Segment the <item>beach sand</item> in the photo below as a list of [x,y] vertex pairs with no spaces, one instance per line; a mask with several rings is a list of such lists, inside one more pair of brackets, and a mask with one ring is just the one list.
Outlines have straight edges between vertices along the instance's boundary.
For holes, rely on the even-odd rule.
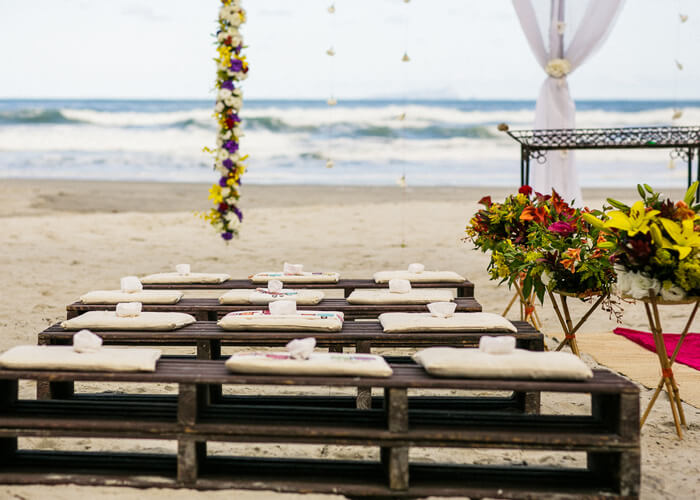
[[[488,258],[461,241],[465,224],[477,207],[476,201],[487,193],[497,200],[509,192],[502,188],[409,188],[405,193],[397,187],[257,186],[244,186],[242,205],[245,215],[240,238],[227,245],[193,213],[208,208],[207,185],[191,184],[1,180],[0,185],[0,269],[2,296],[0,303],[0,350],[21,343],[36,344],[36,333],[65,316],[65,307],[85,291],[118,287],[119,277],[171,270],[176,263],[191,263],[193,271],[225,272],[239,278],[258,271],[280,270],[284,261],[302,262],[307,269],[339,271],[345,277],[368,277],[376,270],[404,268],[410,262],[421,262],[431,269],[447,269],[461,272],[476,284],[476,297],[488,312],[502,313],[511,293],[488,279],[485,270]],[[643,498],[699,498],[700,410],[684,405],[690,428],[681,442],[675,436],[667,400],[662,396],[642,432]],[[150,489],[143,491],[120,488],[66,486],[0,486],[0,498],[134,498],[228,498],[231,492],[198,492]],[[523,453],[515,450],[504,453],[508,463],[582,463],[579,454]],[[467,452],[464,456],[439,450],[420,450],[420,456],[428,460],[468,458],[479,463],[492,463],[503,452]],[[629,202],[637,198],[636,190],[584,190],[584,199],[591,207],[599,207],[607,195]],[[608,335],[616,325],[604,312],[597,312],[581,330],[581,338],[588,334]],[[144,449],[144,443],[89,440],[77,440],[71,449],[86,450],[105,446],[120,449]],[[585,402],[547,394],[543,396],[543,411],[550,413],[559,409],[586,408]],[[647,329],[646,318],[640,305],[625,306],[624,327]],[[561,333],[549,304],[541,309],[545,333],[561,338]],[[667,331],[679,331],[685,310],[680,307],[664,316]],[[319,447],[286,446],[285,453],[316,457],[329,452]],[[342,447],[334,451],[340,456],[357,459],[375,452]],[[293,498],[266,492],[236,492],[236,498]],[[244,445],[236,449],[264,454],[279,451],[283,447]],[[56,440],[38,439],[30,443],[42,447],[66,447]],[[171,443],[150,443],[148,450],[172,450]],[[644,408],[652,392],[643,388],[641,404]],[[576,303],[572,309],[576,318],[586,306]],[[684,191],[680,188],[667,194],[678,199]],[[298,498],[325,498],[307,495]]]

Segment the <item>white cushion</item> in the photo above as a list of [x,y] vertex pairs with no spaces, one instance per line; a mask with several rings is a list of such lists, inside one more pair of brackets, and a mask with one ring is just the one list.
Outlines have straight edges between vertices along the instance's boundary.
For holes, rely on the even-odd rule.
[[517,332],[516,328],[511,322],[499,315],[491,313],[475,313],[456,313],[452,316],[447,318],[435,317],[428,313],[384,313],[378,317],[385,333],[426,332]]
[[128,293],[117,290],[108,290],[104,291],[92,291],[85,294],[80,297],[80,301],[84,304],[114,304],[121,303],[140,302],[144,304],[175,304],[183,297],[183,293],[175,290],[145,290],[138,292]]
[[293,359],[288,352],[252,352],[234,354],[224,363],[231,372],[260,374],[297,375],[352,376],[387,377],[392,375],[392,369],[381,356],[366,354],[320,353],[312,353],[308,359]]
[[347,299],[348,303],[355,304],[427,304],[433,302],[439,302],[443,301],[448,302],[454,300],[454,292],[449,289],[432,289],[412,288],[408,293],[393,293],[386,289],[357,289],[353,291]]
[[156,368],[156,363],[161,355],[161,351],[157,349],[115,348],[103,348],[95,352],[81,353],[74,351],[73,346],[39,346],[27,345],[13,347],[0,356],[0,366],[7,369],[40,370],[57,370],[135,372],[139,371],[154,372]]
[[90,311],[71,319],[62,322],[61,326],[66,330],[92,329],[97,330],[124,330],[167,331],[175,330],[196,322],[195,318],[189,314],[174,312],[143,312],[137,316],[129,317],[123,317],[117,316],[115,311]]
[[218,325],[225,330],[237,330],[241,331],[256,330],[295,331],[341,331],[344,317],[342,312],[300,311],[296,314],[286,315],[273,315],[266,311],[241,311],[239,312],[231,312],[218,321]]
[[392,279],[404,279],[413,282],[450,282],[461,283],[465,281],[464,277],[452,271],[425,271],[418,273],[414,273],[403,270],[397,271],[382,271],[374,273],[374,279],[376,283],[387,283]]
[[304,289],[298,290],[293,290],[283,289],[281,294],[272,294],[256,290],[231,290],[219,297],[220,304],[237,305],[266,305],[273,301],[289,299],[295,300],[298,305],[317,305],[324,297],[324,293],[319,290],[308,290]]
[[318,273],[310,272],[304,272],[301,274],[287,274],[280,272],[266,272],[262,273],[258,273],[250,277],[251,281],[255,283],[266,283],[270,280],[278,280],[284,283],[337,283],[339,279],[339,273],[333,272],[322,272]]
[[181,274],[174,272],[170,273],[163,273],[151,274],[140,279],[143,284],[219,284],[231,278],[228,274],[216,273],[197,273]]
[[413,355],[413,359],[422,366],[430,375],[449,377],[520,379],[585,380],[594,377],[591,369],[575,355],[562,352],[536,352],[518,349],[508,354],[491,354],[472,348],[433,347],[420,351]]

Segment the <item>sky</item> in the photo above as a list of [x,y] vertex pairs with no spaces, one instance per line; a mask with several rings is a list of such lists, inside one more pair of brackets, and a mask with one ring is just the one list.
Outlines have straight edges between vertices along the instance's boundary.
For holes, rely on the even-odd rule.
[[[243,30],[251,72],[244,85],[245,98],[325,99],[332,93],[339,99],[378,98],[535,99],[544,77],[526,42],[510,0],[349,0],[242,0],[249,16]],[[0,0],[0,98],[211,98],[215,74],[213,38],[220,3],[215,0]],[[700,0],[628,0],[604,46],[568,78],[575,99],[700,99]],[[689,15],[687,23],[680,24],[679,12]],[[331,2],[337,7],[334,16],[326,11]],[[337,56],[327,57],[326,50],[332,46]],[[405,51],[410,57],[408,64],[400,61]],[[683,71],[676,69],[675,59],[683,63]]]

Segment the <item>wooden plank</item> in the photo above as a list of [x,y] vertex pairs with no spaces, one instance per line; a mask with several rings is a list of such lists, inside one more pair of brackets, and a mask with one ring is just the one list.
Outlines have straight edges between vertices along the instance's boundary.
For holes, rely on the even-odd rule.
[[[336,283],[323,283],[309,284],[285,283],[285,288],[300,289],[323,289],[327,290],[336,289],[343,289],[347,292],[356,289],[363,289],[388,288],[388,283],[378,284],[372,279],[347,279],[343,278]],[[144,289],[220,289],[224,290],[233,289],[251,289],[263,286],[263,284],[255,284],[248,279],[231,279],[219,284],[143,284]],[[447,288],[456,289],[459,297],[473,297],[474,284],[467,280],[463,282],[459,283],[433,282],[425,283],[412,283],[412,288]]]
[[222,360],[212,361],[172,359],[160,359],[154,373],[56,371],[34,370],[14,370],[0,369],[0,380],[43,379],[53,382],[71,381],[165,383],[227,384],[242,385],[285,385],[355,387],[360,386],[438,389],[449,389],[533,392],[538,391],[584,393],[625,393],[638,394],[638,389],[634,384],[606,370],[594,369],[594,378],[586,381],[538,381],[534,380],[441,378],[428,375],[422,368],[416,365],[402,364],[391,365],[394,373],[390,378],[374,377],[274,375],[236,374],[228,372]]
[[[221,328],[214,322],[198,322],[174,331],[159,332],[145,331],[96,331],[102,337],[105,344],[138,345],[192,345],[201,340],[218,340],[224,345],[259,346],[280,346],[305,334],[305,332],[275,331],[228,331]],[[483,335],[498,335],[498,332],[427,332],[385,333],[378,322],[345,322],[340,332],[307,332],[315,337],[319,346],[357,346],[359,342],[367,341],[374,347],[427,347],[435,345],[457,346],[461,347],[476,346]],[[514,322],[518,333],[503,332],[502,334],[515,336],[518,347],[533,350],[543,350],[543,335],[524,322]],[[39,341],[47,344],[71,344],[74,332],[63,330],[58,323],[39,333]]]
[[[546,498],[590,499],[611,498],[638,498],[635,494],[627,496],[613,489],[589,471],[578,469],[556,469],[510,466],[468,466],[425,464],[411,464],[409,468],[411,483],[407,490],[391,490],[385,480],[380,463],[320,460],[239,458],[210,456],[197,481],[192,487],[199,490],[230,489],[234,488],[304,493],[333,493],[353,497],[411,498],[433,496],[468,496],[473,498],[496,497],[519,499]],[[144,487],[179,487],[175,474],[175,461],[173,456],[159,455],[47,452],[23,452],[16,461],[3,467],[0,473],[0,484],[72,484]]]
[[[233,311],[263,310],[267,309],[267,305],[223,305],[215,298],[185,298],[174,304],[143,304],[143,311],[152,312],[179,312],[193,315],[200,321],[215,320],[219,317]],[[428,312],[427,305],[405,304],[384,304],[370,305],[350,304],[344,299],[331,298],[322,300],[318,305],[298,305],[299,310],[339,311],[344,313],[347,320],[376,318],[381,314],[387,312]],[[117,304],[84,304],[79,301],[66,306],[68,319],[88,311],[115,310]],[[482,312],[482,306],[472,297],[456,298],[457,312]]]
[[177,479],[179,484],[185,487],[191,487],[195,485],[198,477],[200,467],[202,463],[206,458],[206,442],[200,441],[196,441],[193,439],[180,438],[178,441],[177,466]]

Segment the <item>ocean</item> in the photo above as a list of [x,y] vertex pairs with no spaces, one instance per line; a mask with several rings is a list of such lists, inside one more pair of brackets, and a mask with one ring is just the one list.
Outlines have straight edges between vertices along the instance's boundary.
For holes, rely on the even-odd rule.
[[[534,101],[483,100],[443,101],[362,100],[342,101],[332,107],[321,101],[270,100],[245,100],[242,115],[245,134],[241,141],[241,152],[251,156],[243,183],[278,184],[396,185],[403,176],[408,186],[516,186],[519,182],[519,149],[514,140],[496,128],[503,121],[513,129],[531,128],[534,115]],[[201,151],[204,146],[214,147],[216,130],[210,100],[0,100],[0,178],[119,180],[184,182],[213,182],[217,179],[209,156]],[[580,183],[584,186],[634,186],[638,181],[661,187],[685,187],[687,167],[680,161],[671,164],[668,150],[606,151],[577,151]],[[577,127],[648,126],[669,125],[674,105],[685,110],[680,125],[700,124],[700,102],[612,101],[577,101]],[[326,158],[333,159],[333,168],[327,168]]]

